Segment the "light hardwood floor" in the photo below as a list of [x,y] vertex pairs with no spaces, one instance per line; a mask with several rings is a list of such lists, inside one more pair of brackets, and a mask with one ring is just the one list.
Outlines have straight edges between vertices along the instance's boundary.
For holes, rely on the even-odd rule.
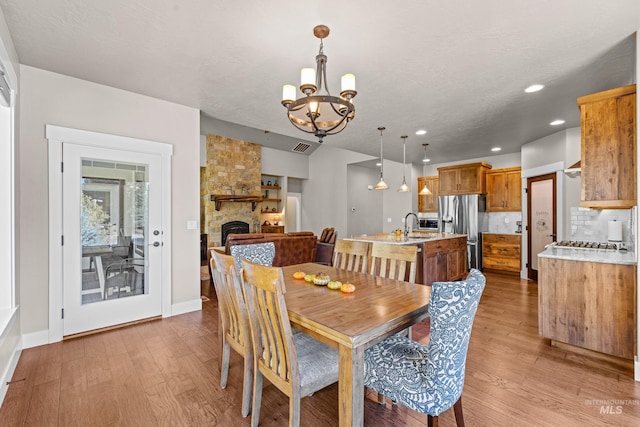
[[[170,425],[249,426],[250,418],[241,418],[242,368],[240,356],[232,351],[228,387],[220,390],[216,299],[203,302],[203,311],[178,316],[30,349],[23,352],[0,412],[0,426],[74,426],[145,426]],[[640,426],[640,384],[633,381],[630,365],[608,362],[550,347],[548,341],[537,336],[537,287],[535,283],[504,276],[487,274],[488,282],[478,310],[469,347],[463,403],[467,426]],[[377,405],[375,393],[368,392],[365,404],[365,426],[426,425],[426,416],[399,406]],[[333,426],[337,419],[337,389],[335,385],[302,400],[301,426]],[[261,417],[261,426],[282,426],[288,424],[288,399],[265,380]],[[428,323],[414,326],[413,337],[426,343]],[[440,426],[455,426],[455,421],[451,410],[440,416]],[[593,400],[627,400],[603,405]]]

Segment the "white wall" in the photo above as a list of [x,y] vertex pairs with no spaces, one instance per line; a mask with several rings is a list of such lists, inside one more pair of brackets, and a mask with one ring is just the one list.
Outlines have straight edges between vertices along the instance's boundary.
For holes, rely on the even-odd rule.
[[306,179],[309,177],[309,156],[302,154],[269,148],[262,146],[261,151],[261,162],[262,174],[268,174],[295,178]]
[[345,235],[338,234],[338,238],[348,237],[356,235],[373,235],[382,231],[381,227],[383,192],[370,189],[379,179],[379,170],[369,168],[355,165],[347,165],[347,181],[348,185],[347,194],[348,205],[347,214],[347,229]]
[[[529,171],[547,167],[551,165],[557,165],[557,171],[571,166],[580,159],[581,142],[580,127],[566,129],[522,146],[522,169],[525,174]],[[572,178],[560,173],[557,183],[558,189],[562,203],[558,210],[562,214],[558,219],[558,240],[571,239],[571,206],[579,206],[581,191],[581,180],[579,176]],[[526,217],[523,217],[523,224],[526,224]],[[526,243],[526,235],[522,244]],[[526,199],[523,199],[523,204],[526,204]]]
[[[382,231],[387,233],[398,228],[404,230],[404,216],[413,211],[413,199],[418,197],[414,191],[407,193],[399,193],[397,190],[402,183],[403,169],[403,164],[387,160],[384,160],[384,178],[390,189],[382,191],[383,195],[383,218]],[[417,183],[408,182],[412,187],[416,187]]]
[[20,188],[22,217],[20,247],[21,262],[19,268],[22,279],[20,289],[22,309],[21,318],[23,335],[48,329],[48,270],[47,266],[48,206],[47,142],[45,138],[45,125],[49,124],[170,143],[175,146],[172,161],[172,244],[172,305],[199,302],[200,293],[199,270],[199,231],[186,229],[187,221],[199,219],[199,111],[195,109],[27,66],[21,66],[21,93]]
[[309,155],[309,179],[303,181],[301,230],[312,231],[319,235],[324,227],[331,226],[337,229],[339,236],[347,236],[347,219],[348,208],[347,201],[347,165],[367,160],[372,160],[372,156],[332,147],[328,145],[324,145]]

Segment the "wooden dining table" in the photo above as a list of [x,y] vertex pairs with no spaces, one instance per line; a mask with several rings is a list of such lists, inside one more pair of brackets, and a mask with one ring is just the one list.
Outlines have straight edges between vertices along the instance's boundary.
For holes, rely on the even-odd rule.
[[[340,426],[362,426],[364,422],[364,351],[387,337],[427,318],[431,287],[356,272],[352,272],[314,263],[306,263],[282,267],[286,287],[285,300],[290,321],[295,328],[302,330],[321,341],[338,349],[339,357],[339,374],[338,389]],[[333,280],[352,283],[356,288],[354,293],[346,293],[292,278],[296,270],[311,274],[325,273]]]

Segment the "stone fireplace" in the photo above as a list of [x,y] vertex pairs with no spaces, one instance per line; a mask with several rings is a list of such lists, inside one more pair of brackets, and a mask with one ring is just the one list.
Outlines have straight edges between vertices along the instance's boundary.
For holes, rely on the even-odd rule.
[[260,145],[240,140],[214,135],[208,135],[206,145],[207,160],[205,169],[201,171],[201,196],[203,233],[208,235],[209,246],[220,246],[224,245],[222,225],[228,223],[241,222],[247,225],[246,232],[259,232],[260,218],[260,204],[252,211],[252,202],[238,202],[226,201],[219,204],[216,211],[216,204],[212,199],[212,195],[258,197],[262,197],[261,190],[261,149]]

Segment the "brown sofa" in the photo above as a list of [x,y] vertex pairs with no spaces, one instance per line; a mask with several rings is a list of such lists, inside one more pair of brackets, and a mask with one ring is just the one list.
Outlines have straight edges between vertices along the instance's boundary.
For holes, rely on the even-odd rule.
[[232,245],[251,244],[273,242],[275,246],[275,256],[272,265],[280,267],[295,264],[310,262],[314,262],[316,258],[317,236],[311,231],[306,232],[277,233],[239,234],[228,234],[225,247],[225,253],[230,255],[230,248]]

